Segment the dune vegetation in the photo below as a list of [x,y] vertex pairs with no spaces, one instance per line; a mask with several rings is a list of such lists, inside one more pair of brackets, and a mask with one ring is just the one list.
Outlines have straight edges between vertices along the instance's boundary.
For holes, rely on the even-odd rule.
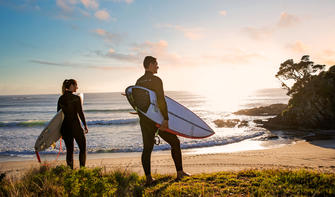
[[0,196],[227,196],[290,196],[294,195],[303,196],[335,196],[335,174],[301,169],[297,170],[275,169],[271,170],[246,170],[234,172],[221,172],[205,174],[199,174],[184,178],[176,182],[175,177],[168,175],[153,175],[156,180],[154,184],[148,187],[144,186],[145,178],[135,173],[119,170],[108,172],[103,168],[97,168],[93,169],[87,168],[72,170],[65,166],[52,167],[43,166],[31,170],[18,179],[9,178],[2,174],[0,185]]

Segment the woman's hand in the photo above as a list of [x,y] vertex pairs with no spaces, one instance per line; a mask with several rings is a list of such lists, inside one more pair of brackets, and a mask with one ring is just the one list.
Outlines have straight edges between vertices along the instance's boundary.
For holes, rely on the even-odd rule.
[[88,129],[87,126],[85,126],[84,131],[85,135],[86,134],[88,133]]

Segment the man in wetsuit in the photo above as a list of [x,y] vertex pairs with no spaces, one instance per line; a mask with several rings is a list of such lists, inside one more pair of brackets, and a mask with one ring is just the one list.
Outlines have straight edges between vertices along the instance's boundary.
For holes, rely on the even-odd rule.
[[[164,118],[159,129],[159,136],[171,145],[171,152],[177,172],[177,180],[178,180],[185,176],[190,176],[183,171],[182,162],[182,158],[180,146],[180,142],[177,136],[173,134],[163,131],[168,128],[168,116],[167,105],[165,100],[162,80],[158,77],[153,74],[156,74],[159,67],[156,58],[150,56],[146,56],[143,63],[145,70],[145,74],[137,80],[136,85],[144,87],[153,91],[156,93],[158,106]],[[145,116],[139,113],[143,142],[142,163],[146,177],[146,184],[149,185],[153,182],[153,178],[151,176],[151,153],[153,149],[154,143],[155,134],[157,129],[156,124]]]

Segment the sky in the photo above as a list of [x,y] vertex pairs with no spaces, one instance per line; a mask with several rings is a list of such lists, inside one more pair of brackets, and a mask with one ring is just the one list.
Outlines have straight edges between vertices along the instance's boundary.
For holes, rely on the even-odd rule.
[[0,95],[33,94],[60,94],[63,80],[73,78],[78,81],[79,92],[113,92],[124,91],[127,86],[133,85],[144,72],[142,63],[145,56],[150,55],[157,58],[159,66],[158,75],[163,81],[165,91],[192,91],[210,94],[216,92],[236,94],[262,88],[280,88],[280,82],[274,77],[281,63],[291,58],[297,63],[303,55],[310,55],[310,59],[318,64],[335,65],[335,0],[256,0],[250,1],[238,0],[36,0],[0,0]]

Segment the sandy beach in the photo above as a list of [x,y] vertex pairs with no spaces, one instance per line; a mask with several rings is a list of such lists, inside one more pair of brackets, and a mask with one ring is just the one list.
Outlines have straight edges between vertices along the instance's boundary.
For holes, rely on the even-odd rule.
[[[300,169],[298,168],[311,169],[326,172],[335,172],[335,140],[316,140],[308,142],[302,140],[281,147],[258,150],[208,154],[199,154],[190,150],[183,150],[183,162],[184,170],[192,174],[216,172],[221,171],[233,171],[247,169],[274,169],[278,168],[293,169]],[[141,164],[140,153],[111,153],[107,154],[88,154],[87,167],[91,168],[96,167],[100,167],[104,168],[108,171],[116,169],[127,170],[143,175],[143,170]],[[20,177],[27,170],[38,167],[40,164],[35,160],[0,162],[0,172],[5,173],[9,176]],[[169,151],[159,151],[152,154],[152,173],[167,174],[174,174],[175,171],[172,159]],[[65,164],[65,161],[62,159],[56,162],[50,159],[49,165],[54,165]],[[75,155],[75,168],[78,168],[78,164],[77,155]]]

